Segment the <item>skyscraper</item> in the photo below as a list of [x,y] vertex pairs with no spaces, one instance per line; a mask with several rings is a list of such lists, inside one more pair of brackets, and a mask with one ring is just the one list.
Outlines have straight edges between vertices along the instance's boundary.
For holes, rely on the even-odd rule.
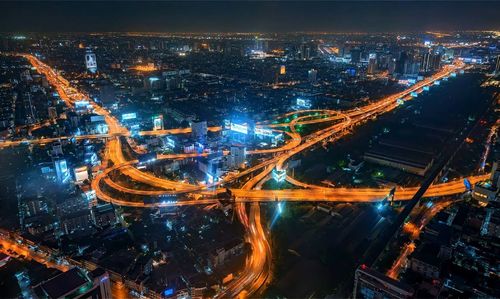
[[350,53],[351,55],[351,63],[359,63],[361,58],[361,49],[360,49],[356,47],[356,48],[351,49]]
[[96,55],[90,50],[92,49],[87,49],[85,56],[85,61],[87,70],[91,72],[91,73],[95,73],[97,70],[97,66]]
[[229,167],[232,168],[239,168],[245,162],[246,158],[246,148],[242,145],[234,145],[230,147]]
[[69,169],[68,169],[66,160],[62,159],[60,160],[55,160],[54,163],[56,174],[57,181],[61,183],[65,183],[69,181],[70,177],[70,174]]
[[440,68],[441,59],[441,55],[439,54],[433,54],[432,52],[428,52],[423,54],[420,62],[420,70],[424,72],[427,72],[436,70]]
[[192,132],[191,133],[193,137],[199,141],[204,141],[207,135],[207,123],[208,122],[199,120],[200,121],[195,121],[191,122],[191,128]]
[[375,53],[370,53],[369,55],[369,59],[368,64],[367,73],[372,75],[376,73],[377,69],[377,57]]

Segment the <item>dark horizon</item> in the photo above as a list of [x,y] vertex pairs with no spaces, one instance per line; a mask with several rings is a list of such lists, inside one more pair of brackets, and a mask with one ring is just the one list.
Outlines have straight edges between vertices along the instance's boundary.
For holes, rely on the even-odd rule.
[[363,32],[413,32],[431,30],[441,31],[492,30],[500,30],[500,2],[494,1],[471,2],[467,1],[450,2],[406,1],[399,2],[391,1],[277,1],[273,2],[237,1],[169,1],[146,2],[126,1],[75,1],[61,2],[57,1],[41,2],[22,1],[14,2],[8,1],[0,4],[4,14],[0,20],[0,27],[3,32],[163,32],[167,33],[184,32]]

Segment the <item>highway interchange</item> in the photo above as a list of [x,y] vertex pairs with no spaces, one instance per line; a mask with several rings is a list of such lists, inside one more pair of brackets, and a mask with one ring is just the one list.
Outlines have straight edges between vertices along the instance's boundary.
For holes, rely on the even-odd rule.
[[[260,207],[258,203],[280,201],[309,202],[374,202],[383,200],[389,192],[389,188],[332,188],[300,182],[291,176],[287,176],[288,183],[295,185],[298,189],[274,190],[261,190],[262,184],[271,178],[271,173],[274,169],[285,170],[288,159],[322,142],[332,142],[352,132],[355,127],[399,107],[402,101],[411,99],[410,93],[422,91],[424,86],[433,85],[435,81],[448,77],[463,67],[460,63],[445,66],[442,70],[430,77],[418,82],[404,91],[370,103],[362,107],[344,111],[324,110],[305,110],[288,113],[277,117],[278,123],[262,122],[258,126],[282,132],[288,136],[284,146],[277,148],[248,150],[247,154],[265,158],[258,163],[236,173],[230,174],[211,184],[201,184],[197,185],[161,178],[137,168],[138,160],[128,160],[123,153],[122,137],[131,137],[130,132],[106,109],[98,105],[83,93],[70,86],[69,82],[47,65],[31,55],[23,54],[33,67],[46,76],[48,80],[68,107],[72,107],[76,101],[84,100],[88,101],[96,113],[104,117],[109,129],[108,134],[75,136],[76,139],[99,138],[106,138],[105,157],[102,172],[92,179],[91,186],[99,199],[113,204],[137,208],[146,208],[212,204],[218,202],[217,194],[226,192],[226,186],[241,179],[245,182],[238,188],[230,188],[238,217],[247,231],[246,239],[252,246],[252,252],[242,273],[234,279],[219,296],[226,297],[246,296],[257,293],[271,278],[271,249],[268,239],[268,235],[261,222]],[[462,180],[454,180],[446,183],[432,185],[425,194],[426,197],[442,196],[460,193],[466,191]],[[0,142],[0,148],[22,144],[43,144],[73,137],[58,137],[56,138],[4,141]],[[410,200],[418,189],[417,187],[398,187],[396,191],[396,200]],[[190,128],[139,132],[144,136],[190,133]],[[116,180],[117,174],[125,175],[129,180],[148,186],[148,191],[127,186]],[[208,155],[206,154],[178,154],[158,155],[158,160],[185,159]],[[297,132],[297,127],[302,125],[322,125],[321,129],[304,136]],[[485,174],[468,178],[472,184],[485,179]],[[215,132],[220,131],[221,127],[212,127],[208,130]],[[138,198],[153,198],[153,200],[138,200]],[[282,121],[288,117],[292,118],[291,122]]]

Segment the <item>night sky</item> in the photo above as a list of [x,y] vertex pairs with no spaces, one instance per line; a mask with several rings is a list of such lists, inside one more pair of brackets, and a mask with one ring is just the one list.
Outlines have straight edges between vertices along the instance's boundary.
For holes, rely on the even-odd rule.
[[383,32],[433,30],[460,30],[493,29],[500,30],[500,1],[469,2],[463,1],[437,1],[433,2],[421,1],[319,1],[277,1],[273,2],[263,1],[258,2],[233,0],[224,2],[214,1],[195,2],[189,1],[166,1],[148,2],[114,1],[99,2],[95,1],[37,2],[20,1],[16,2],[8,2],[0,1],[0,31],[26,32],[31,31],[64,32],[77,31],[87,32],[104,31],[208,32],[282,32],[305,31],[356,32],[364,31]]

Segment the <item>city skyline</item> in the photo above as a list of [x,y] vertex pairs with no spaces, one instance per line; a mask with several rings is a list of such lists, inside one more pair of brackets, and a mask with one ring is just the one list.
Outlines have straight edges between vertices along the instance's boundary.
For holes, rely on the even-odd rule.
[[356,1],[340,2],[283,1],[269,2],[143,2],[113,1],[105,2],[14,2],[0,4],[6,13],[0,27],[0,93],[0,298],[58,299],[63,297],[109,299],[312,298],[395,299],[500,297],[498,282],[500,271],[500,57],[499,2]]

